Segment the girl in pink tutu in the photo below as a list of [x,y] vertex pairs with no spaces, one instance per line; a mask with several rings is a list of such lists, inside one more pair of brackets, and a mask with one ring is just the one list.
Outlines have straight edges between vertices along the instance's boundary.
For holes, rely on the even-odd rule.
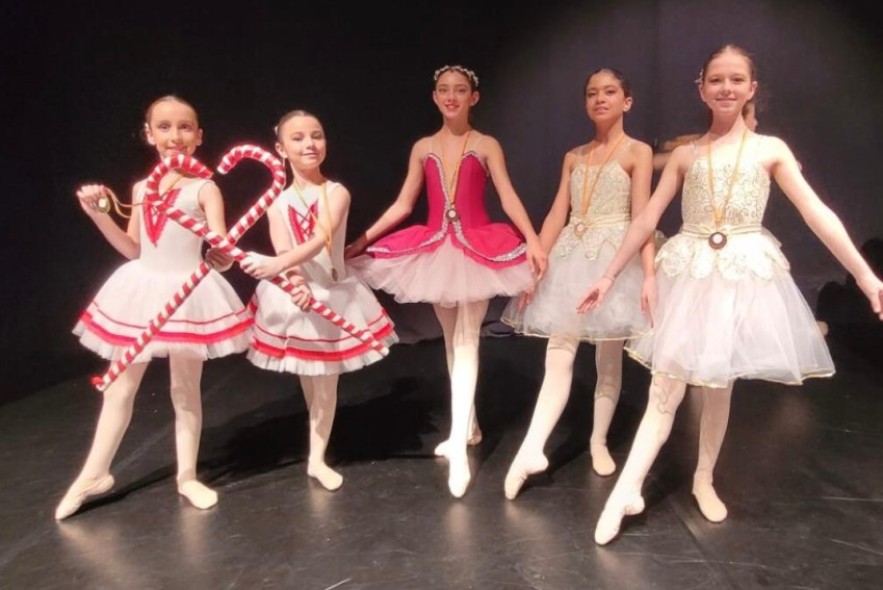
[[293,176],[291,185],[281,194],[268,212],[270,235],[276,256],[268,257],[251,253],[241,264],[242,269],[256,278],[267,279],[283,273],[299,288],[293,297],[272,283],[261,281],[250,304],[255,318],[248,359],[262,369],[298,374],[309,413],[309,456],[306,472],[328,490],[337,490],[343,483],[343,477],[326,463],[325,454],[335,415],[339,374],[358,370],[383,358],[377,350],[308,308],[311,295],[360,329],[368,329],[375,339],[387,345],[397,342],[392,322],[371,291],[346,269],[343,254],[348,213],[351,197],[346,187],[325,177],[320,168],[327,155],[327,143],[322,125],[314,115],[297,109],[283,116],[277,125],[277,152],[289,163]]
[[812,230],[854,277],[877,315],[883,320],[883,284],[859,253],[837,216],[823,203],[804,178],[790,149],[781,139],[751,132],[742,115],[745,103],[753,98],[757,85],[753,60],[742,48],[728,45],[713,53],[704,64],[698,81],[700,97],[712,113],[710,129],[696,141],[675,149],[645,210],[633,221],[619,251],[579,304],[580,311],[602,310],[628,261],[649,237],[669,203],[681,190],[683,222],[680,232],[665,243],[656,256],[659,297],[653,334],[630,341],[628,351],[653,372],[647,407],[626,462],[597,523],[594,540],[603,546],[618,534],[623,517],[643,511],[642,484],[663,443],[667,440],[687,383],[701,388],[702,401],[698,461],[691,488],[703,516],[714,523],[726,519],[727,509],[714,490],[712,475],[727,427],[733,382],[737,379],[761,379],[797,385],[808,377],[826,377],[835,371],[823,337],[810,310],[794,282],[778,242],[761,225],[773,178]]
[[568,400],[572,383],[574,358],[580,341],[594,342],[597,378],[594,394],[594,419],[590,445],[593,468],[599,475],[611,475],[616,466],[607,448],[607,435],[621,391],[623,341],[651,329],[647,312],[655,299],[654,244],[648,241],[639,257],[633,257],[627,264],[603,314],[579,315],[573,303],[582,295],[585,284],[600,278],[621,243],[631,220],[649,200],[652,169],[652,150],[648,144],[627,137],[622,122],[633,101],[630,84],[620,71],[604,68],[592,73],[585,83],[585,109],[596,130],[593,141],[570,150],[565,156],[558,190],[539,237],[550,253],[549,271],[534,293],[510,301],[501,319],[521,334],[549,338],[545,361],[546,371],[528,432],[506,476],[504,487],[506,498],[514,499],[529,475],[544,471],[549,465],[543,449]]
[[[196,479],[196,467],[202,420],[200,381],[204,360],[241,352],[247,348],[250,316],[232,287],[213,270],[183,303],[127,369],[106,390],[91,449],[82,470],[57,507],[55,517],[60,520],[74,514],[88,497],[108,492],[115,483],[109,468],[132,416],[134,398],[150,359],[169,357],[177,455],[177,485],[179,493],[197,508],[206,509],[217,503],[217,493]],[[117,360],[147,327],[148,323],[200,265],[202,240],[151,207],[142,207],[145,181],[136,182],[132,191],[132,215],[124,232],[99,204],[114,201],[113,193],[101,185],[84,185],[76,192],[81,206],[111,245],[129,260],[110,276],[73,328],[83,345],[109,360]],[[144,127],[145,137],[161,159],[178,154],[192,155],[203,139],[194,107],[180,98],[165,95],[148,107]],[[226,236],[223,199],[217,186],[211,181],[173,172],[159,183],[162,200],[205,222],[213,231]],[[217,252],[208,258],[229,265],[229,259]]]
[[[477,378],[480,327],[492,297],[513,296],[530,288],[545,270],[546,256],[508,174],[502,149],[497,139],[471,128],[469,112],[479,99],[478,78],[472,70],[457,65],[442,67],[435,72],[433,99],[442,116],[441,130],[416,142],[411,151],[407,175],[395,203],[347,249],[347,257],[355,257],[367,248],[367,254],[352,259],[353,267],[371,287],[392,293],[398,302],[431,302],[443,331],[451,385],[452,409],[450,437],[435,450],[449,461],[448,486],[453,497],[463,496],[471,478],[466,451],[467,441],[476,445],[481,436],[474,414],[474,397]],[[425,182],[428,201],[428,217],[426,225],[416,225],[380,238],[409,216]],[[484,204],[488,176],[493,182],[504,210],[517,229],[507,224],[491,222]]]

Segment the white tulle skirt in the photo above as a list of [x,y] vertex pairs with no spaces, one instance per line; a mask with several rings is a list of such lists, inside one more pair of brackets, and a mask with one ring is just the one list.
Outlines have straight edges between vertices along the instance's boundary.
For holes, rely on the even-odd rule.
[[595,259],[588,257],[582,249],[574,249],[564,256],[550,256],[547,274],[539,284],[532,300],[525,308],[519,310],[519,298],[513,298],[504,309],[501,320],[519,333],[531,336],[548,337],[554,335],[570,336],[584,341],[623,340],[648,332],[651,326],[641,310],[641,294],[643,275],[639,257],[635,257],[624,267],[600,308],[589,313],[579,315],[577,307],[591,285],[601,278],[616,250],[613,244],[605,242],[598,248]]
[[705,241],[682,236],[672,239],[660,252],[656,259],[676,273],[656,272],[659,301],[655,316],[655,327],[651,334],[631,340],[626,346],[628,353],[656,373],[668,375],[696,385],[724,387],[734,379],[758,379],[799,385],[805,378],[831,376],[834,372],[834,366],[823,336],[807,303],[796,286],[774,239],[765,232],[746,236],[734,236],[720,254],[709,252]]
[[[147,267],[138,259],[122,264],[107,280],[82,314],[73,330],[83,345],[107,360],[117,360],[136,340],[181,287],[191,276],[192,272],[161,272]],[[201,281],[136,358],[135,362],[145,362],[158,357],[167,357],[170,353],[205,360],[245,351],[248,346],[248,332],[251,322],[251,317],[241,300],[229,283],[218,272],[212,270]]]
[[486,300],[499,296],[514,296],[530,288],[535,280],[526,262],[504,267],[495,267],[484,265],[466,255],[447,238],[433,251],[416,253],[390,258],[375,258],[368,255],[359,256],[349,261],[353,272],[374,289],[380,289],[393,295],[395,300],[400,303],[426,302],[448,307],[454,307],[461,303]]
[[[338,374],[354,371],[384,358],[371,344],[349,333],[328,319],[313,311],[304,311],[295,306],[286,292],[269,282],[261,280],[249,305],[255,317],[248,357],[253,364],[263,369],[312,376]],[[352,274],[329,287],[311,281],[310,285],[314,298],[347,320],[360,330],[366,329],[375,339],[389,347],[398,341],[392,322],[371,291]]]

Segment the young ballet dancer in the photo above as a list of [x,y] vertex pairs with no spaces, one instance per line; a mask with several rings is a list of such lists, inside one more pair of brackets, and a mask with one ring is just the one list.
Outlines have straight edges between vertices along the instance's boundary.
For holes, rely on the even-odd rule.
[[595,130],[594,139],[565,153],[558,191],[540,233],[541,242],[550,253],[547,275],[532,294],[510,300],[501,319],[518,333],[548,338],[544,377],[528,432],[505,478],[504,491],[507,498],[514,499],[529,475],[544,471],[549,465],[543,449],[570,396],[575,355],[580,341],[594,342],[597,378],[594,394],[594,415],[590,446],[593,468],[599,475],[611,475],[616,467],[607,447],[607,435],[621,391],[623,341],[650,329],[648,312],[655,300],[654,245],[651,239],[645,244],[640,257],[633,257],[624,269],[603,314],[579,315],[573,303],[582,295],[585,284],[599,279],[623,240],[631,218],[645,206],[649,198],[652,169],[650,146],[626,135],[623,125],[624,115],[633,105],[630,83],[620,71],[604,67],[590,74],[585,84],[585,108]]
[[[206,509],[217,503],[217,493],[195,478],[202,421],[200,381],[204,360],[241,352],[247,348],[250,316],[233,288],[215,271],[211,271],[129,366],[103,393],[103,402],[93,441],[83,468],[59,504],[54,517],[59,520],[72,516],[89,497],[109,491],[115,483],[109,468],[131,418],[135,395],[150,359],[169,356],[172,401],[174,409],[178,492],[197,508]],[[111,190],[101,184],[82,185],[76,193],[81,207],[112,246],[129,260],[110,276],[79,319],[74,329],[82,344],[106,359],[117,360],[200,265],[202,240],[144,203],[145,181],[141,179],[132,189],[131,215],[125,232],[99,204],[116,200]],[[203,133],[193,106],[176,96],[164,96],[154,101],[145,112],[144,136],[160,158],[181,154],[192,155],[202,142]],[[159,187],[162,199],[198,219],[204,220],[211,230],[226,236],[223,198],[214,182],[174,171],[161,180]]]
[[699,95],[712,114],[709,130],[695,142],[675,149],[645,210],[632,222],[623,244],[601,278],[592,285],[578,307],[584,312],[602,308],[621,270],[650,235],[668,204],[682,187],[683,226],[678,234],[667,241],[656,256],[659,296],[653,333],[629,343],[629,352],[652,370],[648,404],[625,464],[599,518],[595,532],[595,543],[605,545],[618,535],[623,517],[643,511],[642,485],[660,449],[668,437],[687,383],[702,388],[698,463],[693,480],[693,492],[702,515],[714,523],[726,519],[727,509],[713,486],[713,473],[727,426],[733,384],[736,379],[761,379],[797,385],[807,378],[833,375],[834,367],[825,342],[812,313],[792,279],[787,262],[777,242],[761,224],[773,178],[815,234],[854,278],[878,317],[883,320],[883,284],[859,253],[839,218],[820,199],[802,175],[793,153],[782,139],[751,133],[742,115],[743,106],[754,97],[757,87],[754,62],[745,50],[729,44],[714,52],[705,62],[699,78]]
[[262,369],[297,374],[309,413],[309,456],[306,472],[328,490],[337,490],[343,483],[343,477],[326,463],[325,455],[335,415],[339,374],[359,369],[382,359],[381,354],[365,342],[309,308],[310,297],[323,303],[360,329],[367,329],[375,339],[388,346],[398,341],[392,322],[369,288],[347,271],[343,255],[347,219],[351,197],[346,187],[325,177],[320,168],[327,155],[327,142],[323,127],[317,117],[303,110],[294,110],[283,116],[276,127],[276,150],[290,165],[293,180],[268,212],[270,235],[276,256],[268,257],[250,253],[241,264],[242,269],[256,278],[267,279],[283,274],[298,287],[295,295],[290,295],[272,283],[261,281],[250,304],[255,318],[248,359]]
[[[509,177],[502,148],[496,139],[471,127],[470,112],[479,99],[478,76],[471,70],[459,65],[446,65],[435,71],[432,98],[442,117],[442,127],[434,134],[421,138],[412,146],[407,174],[397,199],[376,222],[348,247],[347,255],[360,275],[371,287],[392,293],[398,302],[431,302],[442,328],[451,383],[451,427],[449,437],[435,451],[449,460],[448,488],[454,497],[463,497],[471,478],[466,451],[467,444],[477,444],[481,438],[474,411],[480,329],[491,297],[514,296],[530,288],[546,269],[546,255]],[[428,218],[425,225],[414,225],[381,238],[410,215],[425,183],[428,202]],[[504,211],[514,225],[491,222],[485,206],[485,190],[489,176],[499,197]]]

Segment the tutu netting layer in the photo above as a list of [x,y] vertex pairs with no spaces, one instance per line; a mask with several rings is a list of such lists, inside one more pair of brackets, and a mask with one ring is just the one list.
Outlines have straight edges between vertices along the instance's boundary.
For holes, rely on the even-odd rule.
[[642,312],[640,301],[644,276],[639,257],[634,257],[620,273],[612,289],[608,292],[603,305],[593,313],[578,314],[577,307],[591,285],[602,277],[626,230],[626,225],[615,230],[614,242],[605,241],[596,248],[596,258],[590,258],[580,249],[560,257],[555,255],[557,248],[553,250],[546,275],[538,286],[531,303],[523,309],[518,310],[518,298],[512,299],[504,310],[501,320],[519,333],[531,336],[549,337],[554,334],[573,337],[584,341],[623,340],[650,331],[649,322]]
[[[72,332],[80,337],[80,343],[105,359],[116,360],[147,328],[149,323],[193,273],[163,273],[146,270],[140,260],[133,260],[125,264],[114,272],[82,314]],[[135,362],[143,362],[174,353],[205,360],[245,351],[248,345],[248,329],[251,323],[251,318],[235,291],[217,272],[211,271],[181,305],[137,357]]]
[[472,257],[464,256],[462,249],[454,245],[450,239],[446,239],[431,252],[416,253],[395,258],[372,258],[368,256],[360,256],[350,260],[352,271],[373,288],[383,290],[394,295],[395,300],[400,303],[428,302],[447,307],[453,307],[460,303],[485,300],[498,296],[514,296],[530,288],[534,282],[533,276],[526,262],[503,268],[493,268],[478,262]]
[[716,273],[698,279],[687,271],[673,277],[660,272],[657,277],[659,300],[653,334],[631,340],[626,347],[629,354],[656,373],[673,376],[692,384],[721,387],[738,378],[752,378],[797,385],[807,378],[833,375],[834,367],[827,346],[810,309],[788,272],[780,269],[771,279],[750,276],[734,282]]

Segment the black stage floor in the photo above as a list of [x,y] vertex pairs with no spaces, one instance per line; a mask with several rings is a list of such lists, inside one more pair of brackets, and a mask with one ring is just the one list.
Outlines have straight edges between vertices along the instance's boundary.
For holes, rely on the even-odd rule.
[[[526,429],[542,373],[544,341],[519,337],[483,338],[478,410],[485,442],[470,451],[474,480],[463,500],[448,496],[445,463],[431,456],[433,447],[446,435],[449,411],[442,342],[436,340],[394,347],[387,360],[342,379],[339,408],[329,455],[346,480],[339,492],[327,492],[305,476],[306,420],[304,403],[293,376],[262,372],[240,357],[208,362],[203,381],[205,422],[200,475],[220,492],[220,505],[203,513],[187,505],[175,494],[172,419],[165,362],[152,364],[136,401],[135,416],[115,462],[116,488],[64,523],[54,522],[53,509],[85,458],[100,400],[85,376],[0,405],[0,584],[1,588],[252,589],[258,588],[353,589],[800,588],[881,588],[883,570],[883,354],[830,338],[838,373],[832,379],[812,380],[801,388],[749,381],[737,383],[730,426],[715,481],[730,510],[729,520],[717,526],[702,519],[689,491],[696,452],[696,404],[688,397],[646,487],[647,512],[626,521],[621,537],[605,548],[593,544],[593,527],[614,480],[593,475],[587,450],[594,376],[592,347],[581,347],[572,400],[547,447],[553,463],[548,476],[536,477],[515,501],[504,500],[503,477]],[[647,372],[628,359],[622,400],[612,428],[611,448],[618,462],[624,460],[646,400]]]

